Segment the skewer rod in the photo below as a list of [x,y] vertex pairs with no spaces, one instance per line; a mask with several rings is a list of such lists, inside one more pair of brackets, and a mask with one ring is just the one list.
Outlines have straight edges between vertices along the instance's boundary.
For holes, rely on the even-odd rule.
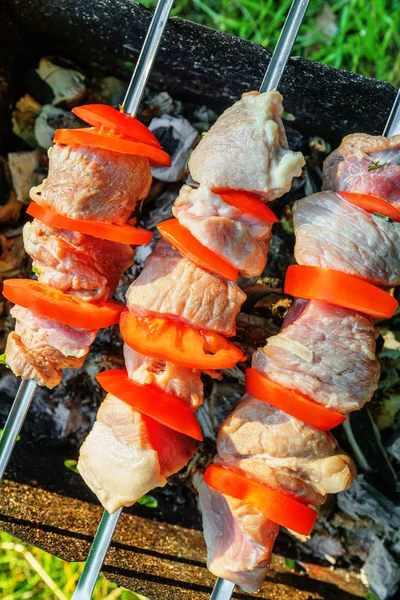
[[310,0],[294,0],[292,4],[286,19],[263,80],[259,90],[261,93],[276,90],[279,84],[291,52],[294,43]]
[[228,600],[231,598],[235,585],[234,583],[224,579],[218,578],[213,589],[213,591],[210,597],[210,600]]
[[131,80],[123,102],[123,106],[126,112],[133,116],[137,113],[141,99],[145,89],[150,73],[170,11],[174,0],[159,0],[149,29],[146,36],[136,67],[135,71]]
[[102,565],[109,547],[121,513],[123,509],[121,508],[112,515],[105,510],[95,536],[82,573],[75,591],[71,600],[87,600],[91,598]]
[[1,436],[0,443],[0,482],[2,479],[6,469],[17,439],[30,406],[38,384],[32,380],[23,380],[20,385],[16,395]]
[[388,137],[395,135],[396,133],[400,133],[400,89],[399,89],[394,103],[391,110],[387,123],[383,132],[383,136]]

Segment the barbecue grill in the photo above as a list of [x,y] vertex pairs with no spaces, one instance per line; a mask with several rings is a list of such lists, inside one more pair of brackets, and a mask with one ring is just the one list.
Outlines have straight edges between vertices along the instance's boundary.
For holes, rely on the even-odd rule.
[[[51,433],[54,426],[51,419],[38,420],[41,406],[33,408],[7,474],[9,480],[0,488],[2,528],[69,560],[84,560],[101,513],[78,475],[66,470],[63,461],[77,455],[77,445]],[[69,57],[89,71],[94,68],[129,79],[130,74],[123,63],[135,60],[151,17],[143,7],[128,2],[78,3],[70,1],[63,3],[62,11],[46,0],[42,2],[5,3],[0,25],[2,37],[9,46],[7,63],[2,68],[9,85],[9,101],[18,99],[22,84],[17,75],[37,63],[41,55],[57,53]],[[163,500],[156,511],[139,506],[123,515],[104,569],[111,579],[136,591],[155,597],[181,598],[208,597],[213,581],[205,566],[205,552],[195,498],[188,489],[175,487],[162,493]],[[156,89],[168,90],[173,97],[191,102],[204,103],[219,111],[233,102],[243,90],[258,88],[269,53],[253,44],[177,19],[171,19],[150,84]],[[294,114],[296,130],[303,135],[320,135],[334,146],[347,133],[354,131],[381,133],[395,96],[395,90],[389,85],[300,59],[293,59],[281,84],[287,111]],[[288,598],[346,598],[362,594],[363,589],[356,577],[346,582],[337,570],[333,576],[326,567],[313,566],[314,580],[294,575],[285,570],[283,558],[275,557],[275,570],[258,597],[272,598],[284,594]],[[1,382],[3,421],[14,396],[16,383],[6,373]],[[1,97],[1,126],[10,122],[7,113],[8,100]],[[277,550],[288,557],[288,547],[278,545]],[[345,590],[339,593],[334,586],[338,581]],[[4,135],[4,148],[10,149]],[[36,403],[44,402],[40,395]],[[246,597],[242,592],[234,597]]]

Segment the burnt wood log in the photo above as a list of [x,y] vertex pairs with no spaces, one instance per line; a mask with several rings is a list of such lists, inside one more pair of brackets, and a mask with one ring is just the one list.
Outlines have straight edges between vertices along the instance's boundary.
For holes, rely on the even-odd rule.
[[[2,0],[7,3],[26,33],[26,50],[30,61],[38,60],[43,53],[51,54],[58,50],[65,57],[66,53],[83,67],[92,63],[109,74],[122,76],[127,80],[132,72],[123,63],[135,62],[152,14],[141,5],[127,0],[65,0],[61,3],[55,3],[51,0]],[[179,18],[172,18],[167,26],[150,82],[156,89],[166,89],[173,97],[205,104],[220,111],[230,105],[244,92],[258,88],[271,53],[258,45]],[[296,117],[296,129],[308,135],[321,135],[336,145],[345,134],[360,131],[377,134],[382,131],[396,93],[392,85],[301,58],[292,58],[279,88],[285,99],[285,109]]]

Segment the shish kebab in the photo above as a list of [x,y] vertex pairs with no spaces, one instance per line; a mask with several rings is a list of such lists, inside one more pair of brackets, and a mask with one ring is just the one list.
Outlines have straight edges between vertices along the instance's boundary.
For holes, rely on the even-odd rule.
[[166,477],[181,469],[196,452],[195,440],[201,440],[201,432],[193,413],[202,402],[203,390],[200,377],[201,371],[217,376],[216,369],[232,367],[244,358],[239,350],[224,338],[234,335],[236,317],[245,296],[235,283],[239,273],[248,277],[260,274],[265,266],[272,225],[278,219],[262,202],[277,198],[290,189],[293,177],[300,175],[305,161],[302,154],[289,151],[282,122],[282,99],[279,93],[270,91],[278,85],[309,0],[294,0],[259,93],[249,93],[221,116],[192,154],[188,167],[199,188],[183,186],[173,208],[174,219],[160,224],[159,229],[163,237],[147,260],[142,272],[127,292],[128,311],[121,315],[121,327],[127,371],[100,372],[98,379],[108,393],[99,411],[95,425],[81,448],[78,470],[106,509],[93,543],[83,574],[73,598],[81,600],[89,598],[123,507],[130,505],[154,487],[166,485]]
[[[383,135],[351,134],[344,138],[340,146],[324,162],[322,191],[297,201],[293,209],[293,221],[296,238],[295,257],[298,264],[288,267],[284,291],[296,297],[279,334],[268,339],[267,345],[254,353],[251,368],[246,371],[246,393],[220,428],[217,439],[217,458],[206,470],[199,488],[209,568],[212,573],[231,582],[231,592],[236,584],[248,592],[255,592],[263,583],[280,524],[303,536],[310,533],[317,514],[309,505],[321,505],[329,493],[337,493],[348,488],[356,476],[355,464],[340,448],[330,430],[345,420],[345,415],[364,406],[377,388],[380,370],[375,354],[376,331],[373,319],[392,317],[398,302],[384,290],[400,284],[400,135],[396,135],[400,119],[400,94],[399,90]],[[230,598],[229,583],[225,581],[225,599]],[[292,500],[302,503],[302,511],[296,510]]]
[[10,311],[17,321],[16,330],[8,336],[6,351],[7,364],[22,380],[0,440],[0,481],[2,479],[37,386],[42,385],[52,388],[60,382],[63,368],[76,368],[82,365],[99,328],[118,323],[122,306],[108,301],[123,272],[132,265],[134,252],[130,245],[147,244],[151,239],[151,233],[127,224],[138,202],[146,197],[152,181],[150,164],[169,166],[170,160],[152,133],[135,118],[172,5],[174,0],[159,0],[156,8],[120,112],[104,105],[83,106],[73,110],[78,117],[92,125],[92,129],[58,130],[55,137],[55,146],[49,151],[49,175],[40,187],[31,191],[32,202],[27,212],[36,218],[26,225],[23,232],[25,248],[33,260],[33,270],[40,280],[7,280],[2,294],[17,305]]

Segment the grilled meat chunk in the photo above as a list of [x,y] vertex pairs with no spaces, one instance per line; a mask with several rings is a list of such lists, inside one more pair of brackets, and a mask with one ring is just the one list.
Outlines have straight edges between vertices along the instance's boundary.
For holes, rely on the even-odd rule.
[[329,268],[351,274],[382,286],[394,286],[400,284],[400,223],[387,221],[346,201],[337,193],[328,191],[314,194],[296,202],[293,209],[293,219],[296,235],[295,257],[299,264]]
[[348,191],[362,193],[376,196],[396,205],[400,204],[400,135],[387,138],[380,136],[372,136],[367,134],[357,133],[346,136],[337,150],[331,153],[329,157],[325,160],[323,173],[324,179],[323,190]]
[[173,214],[202,244],[215,252],[237,268],[242,276],[249,277],[260,275],[266,264],[269,244],[271,237],[272,223],[267,224],[247,215],[242,214],[238,209],[224,202],[221,197],[214,193],[206,186],[202,185],[196,190],[185,184],[181,189],[173,208]]
[[97,238],[76,232],[48,226],[35,219],[32,223],[26,223],[23,232],[24,243],[27,253],[33,258],[33,265],[41,282],[68,293],[72,293],[88,301],[107,300],[117,285],[122,273],[132,265],[134,252],[130,246]]
[[325,406],[346,413],[361,408],[372,396],[377,387],[380,373],[379,363],[375,356],[375,328],[371,319],[348,309],[317,301],[296,300],[288,314],[283,328],[279,334],[268,339],[267,346],[254,352],[252,365],[275,382],[287,388],[296,390]]
[[108,394],[99,409],[95,425],[82,446],[78,466],[79,472],[106,509],[111,513],[124,506],[130,506],[146,493],[155,487],[164,486],[167,482],[166,477],[180,470],[196,452],[196,443],[189,438],[168,428],[141,414],[114,396]]
[[243,94],[242,99],[226,110],[203,138],[190,157],[189,166],[193,179],[212,188],[226,187],[251,191],[261,194],[268,200],[274,199],[289,191],[293,177],[300,175],[305,162],[301,153],[289,151],[281,116],[283,112],[282,97],[277,91],[260,94],[256,92]]
[[137,352],[125,344],[124,347],[124,355],[128,376],[135,381],[144,385],[152,384],[157,386],[167,393],[178,397],[185,400],[194,411],[203,403],[204,393],[199,370],[176,366],[166,360],[161,360],[146,356]]
[[247,592],[255,592],[260,588],[265,578],[275,540],[279,530],[279,526],[265,517],[251,505],[239,500],[224,495],[202,482],[199,487],[199,496],[202,512],[203,527],[207,548],[207,567],[214,575],[234,582]]
[[55,145],[49,151],[49,169],[48,176],[41,185],[31,189],[31,198],[37,202],[71,218],[80,218],[120,224],[127,223],[138,201],[147,197],[151,184],[151,174],[147,158],[96,148],[77,145],[65,146]]
[[154,251],[147,259],[143,270],[139,276],[131,285],[126,296],[127,305],[130,311],[140,316],[157,315],[178,319],[196,328],[215,331],[228,336],[235,334],[235,323],[236,317],[246,297],[236,284],[197,266],[189,260],[181,256],[168,242],[162,240],[157,243]]
[[45,318],[19,306],[15,306],[10,312],[16,320],[15,332],[10,333],[7,340],[6,351],[7,363],[16,376],[22,376],[22,378],[35,380],[39,385],[46,386],[51,389],[60,383],[62,376],[61,369],[70,368],[77,368],[82,366],[91,344],[94,340],[97,332],[93,330],[80,329],[61,324],[56,321]]

